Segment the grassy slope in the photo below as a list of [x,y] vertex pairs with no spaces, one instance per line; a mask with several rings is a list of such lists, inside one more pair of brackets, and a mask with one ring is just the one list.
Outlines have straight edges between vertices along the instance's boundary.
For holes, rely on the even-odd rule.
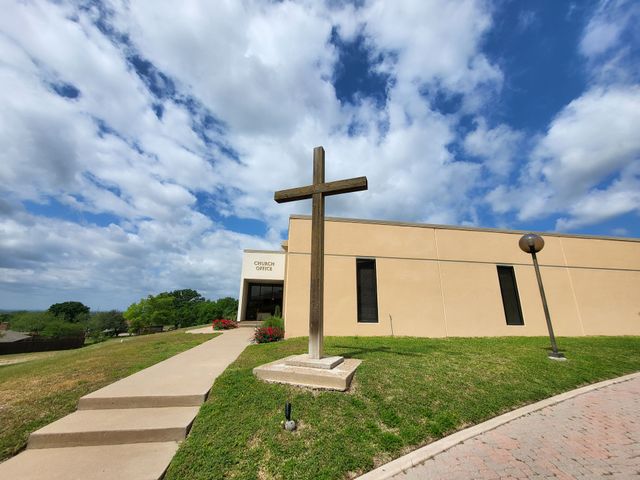
[[0,461],[15,454],[25,446],[29,433],[75,410],[79,397],[210,339],[212,335],[193,335],[177,331],[165,333],[127,338],[122,341],[115,339],[79,349],[38,354],[22,354],[22,356],[32,355],[34,359],[23,363],[0,367]]
[[[616,337],[559,338],[559,344],[570,360],[563,363],[546,359],[547,338],[440,339],[343,337],[326,339],[327,354],[336,354],[363,359],[350,393],[316,392],[289,386],[261,383],[250,373],[253,367],[306,349],[306,338],[294,339],[272,344],[250,346],[217,380],[208,401],[203,407],[186,442],[181,446],[168,471],[167,479],[261,478],[334,479],[354,476],[452,432],[521,406],[582,385],[640,370],[640,337]],[[294,418],[300,422],[300,429],[292,435],[280,427],[285,400],[292,401]]]

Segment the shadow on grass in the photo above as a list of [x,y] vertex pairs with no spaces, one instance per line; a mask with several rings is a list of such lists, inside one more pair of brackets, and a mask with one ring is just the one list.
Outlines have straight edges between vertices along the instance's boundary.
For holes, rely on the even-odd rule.
[[340,354],[346,357],[352,357],[361,358],[358,356],[376,353],[386,353],[400,356],[415,357],[420,357],[425,356],[428,354],[406,351],[402,351],[383,346],[372,348],[347,346],[345,345],[333,345],[332,347],[336,349],[347,349]]

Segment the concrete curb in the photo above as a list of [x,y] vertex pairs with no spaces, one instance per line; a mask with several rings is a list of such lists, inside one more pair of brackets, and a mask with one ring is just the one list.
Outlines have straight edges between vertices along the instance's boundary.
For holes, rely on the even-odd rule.
[[420,448],[410,453],[388,463],[357,478],[361,480],[383,480],[388,479],[408,469],[425,462],[431,458],[461,443],[481,434],[494,429],[509,422],[547,407],[552,406],[580,395],[612,385],[628,381],[640,377],[640,372],[631,374],[586,386],[522,407],[479,424],[460,431],[435,442]]

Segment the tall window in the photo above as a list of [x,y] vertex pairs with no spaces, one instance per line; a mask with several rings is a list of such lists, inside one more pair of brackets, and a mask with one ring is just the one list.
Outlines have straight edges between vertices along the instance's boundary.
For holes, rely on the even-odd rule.
[[375,260],[369,259],[356,259],[357,289],[357,308],[358,322],[369,323],[378,323],[377,291],[377,286]]
[[524,322],[517,287],[514,269],[512,266],[497,266],[498,275],[507,325],[524,325]]

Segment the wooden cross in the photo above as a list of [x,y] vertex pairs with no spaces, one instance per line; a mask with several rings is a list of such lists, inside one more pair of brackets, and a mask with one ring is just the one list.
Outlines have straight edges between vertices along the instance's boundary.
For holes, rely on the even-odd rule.
[[323,146],[314,148],[313,159],[313,184],[307,186],[278,191],[274,195],[274,201],[281,203],[312,198],[312,227],[311,260],[310,301],[309,334],[309,359],[320,359],[323,355],[323,285],[324,263],[324,204],[326,196],[365,190],[368,186],[366,176],[330,182],[325,182],[325,170],[324,166],[325,154]]

